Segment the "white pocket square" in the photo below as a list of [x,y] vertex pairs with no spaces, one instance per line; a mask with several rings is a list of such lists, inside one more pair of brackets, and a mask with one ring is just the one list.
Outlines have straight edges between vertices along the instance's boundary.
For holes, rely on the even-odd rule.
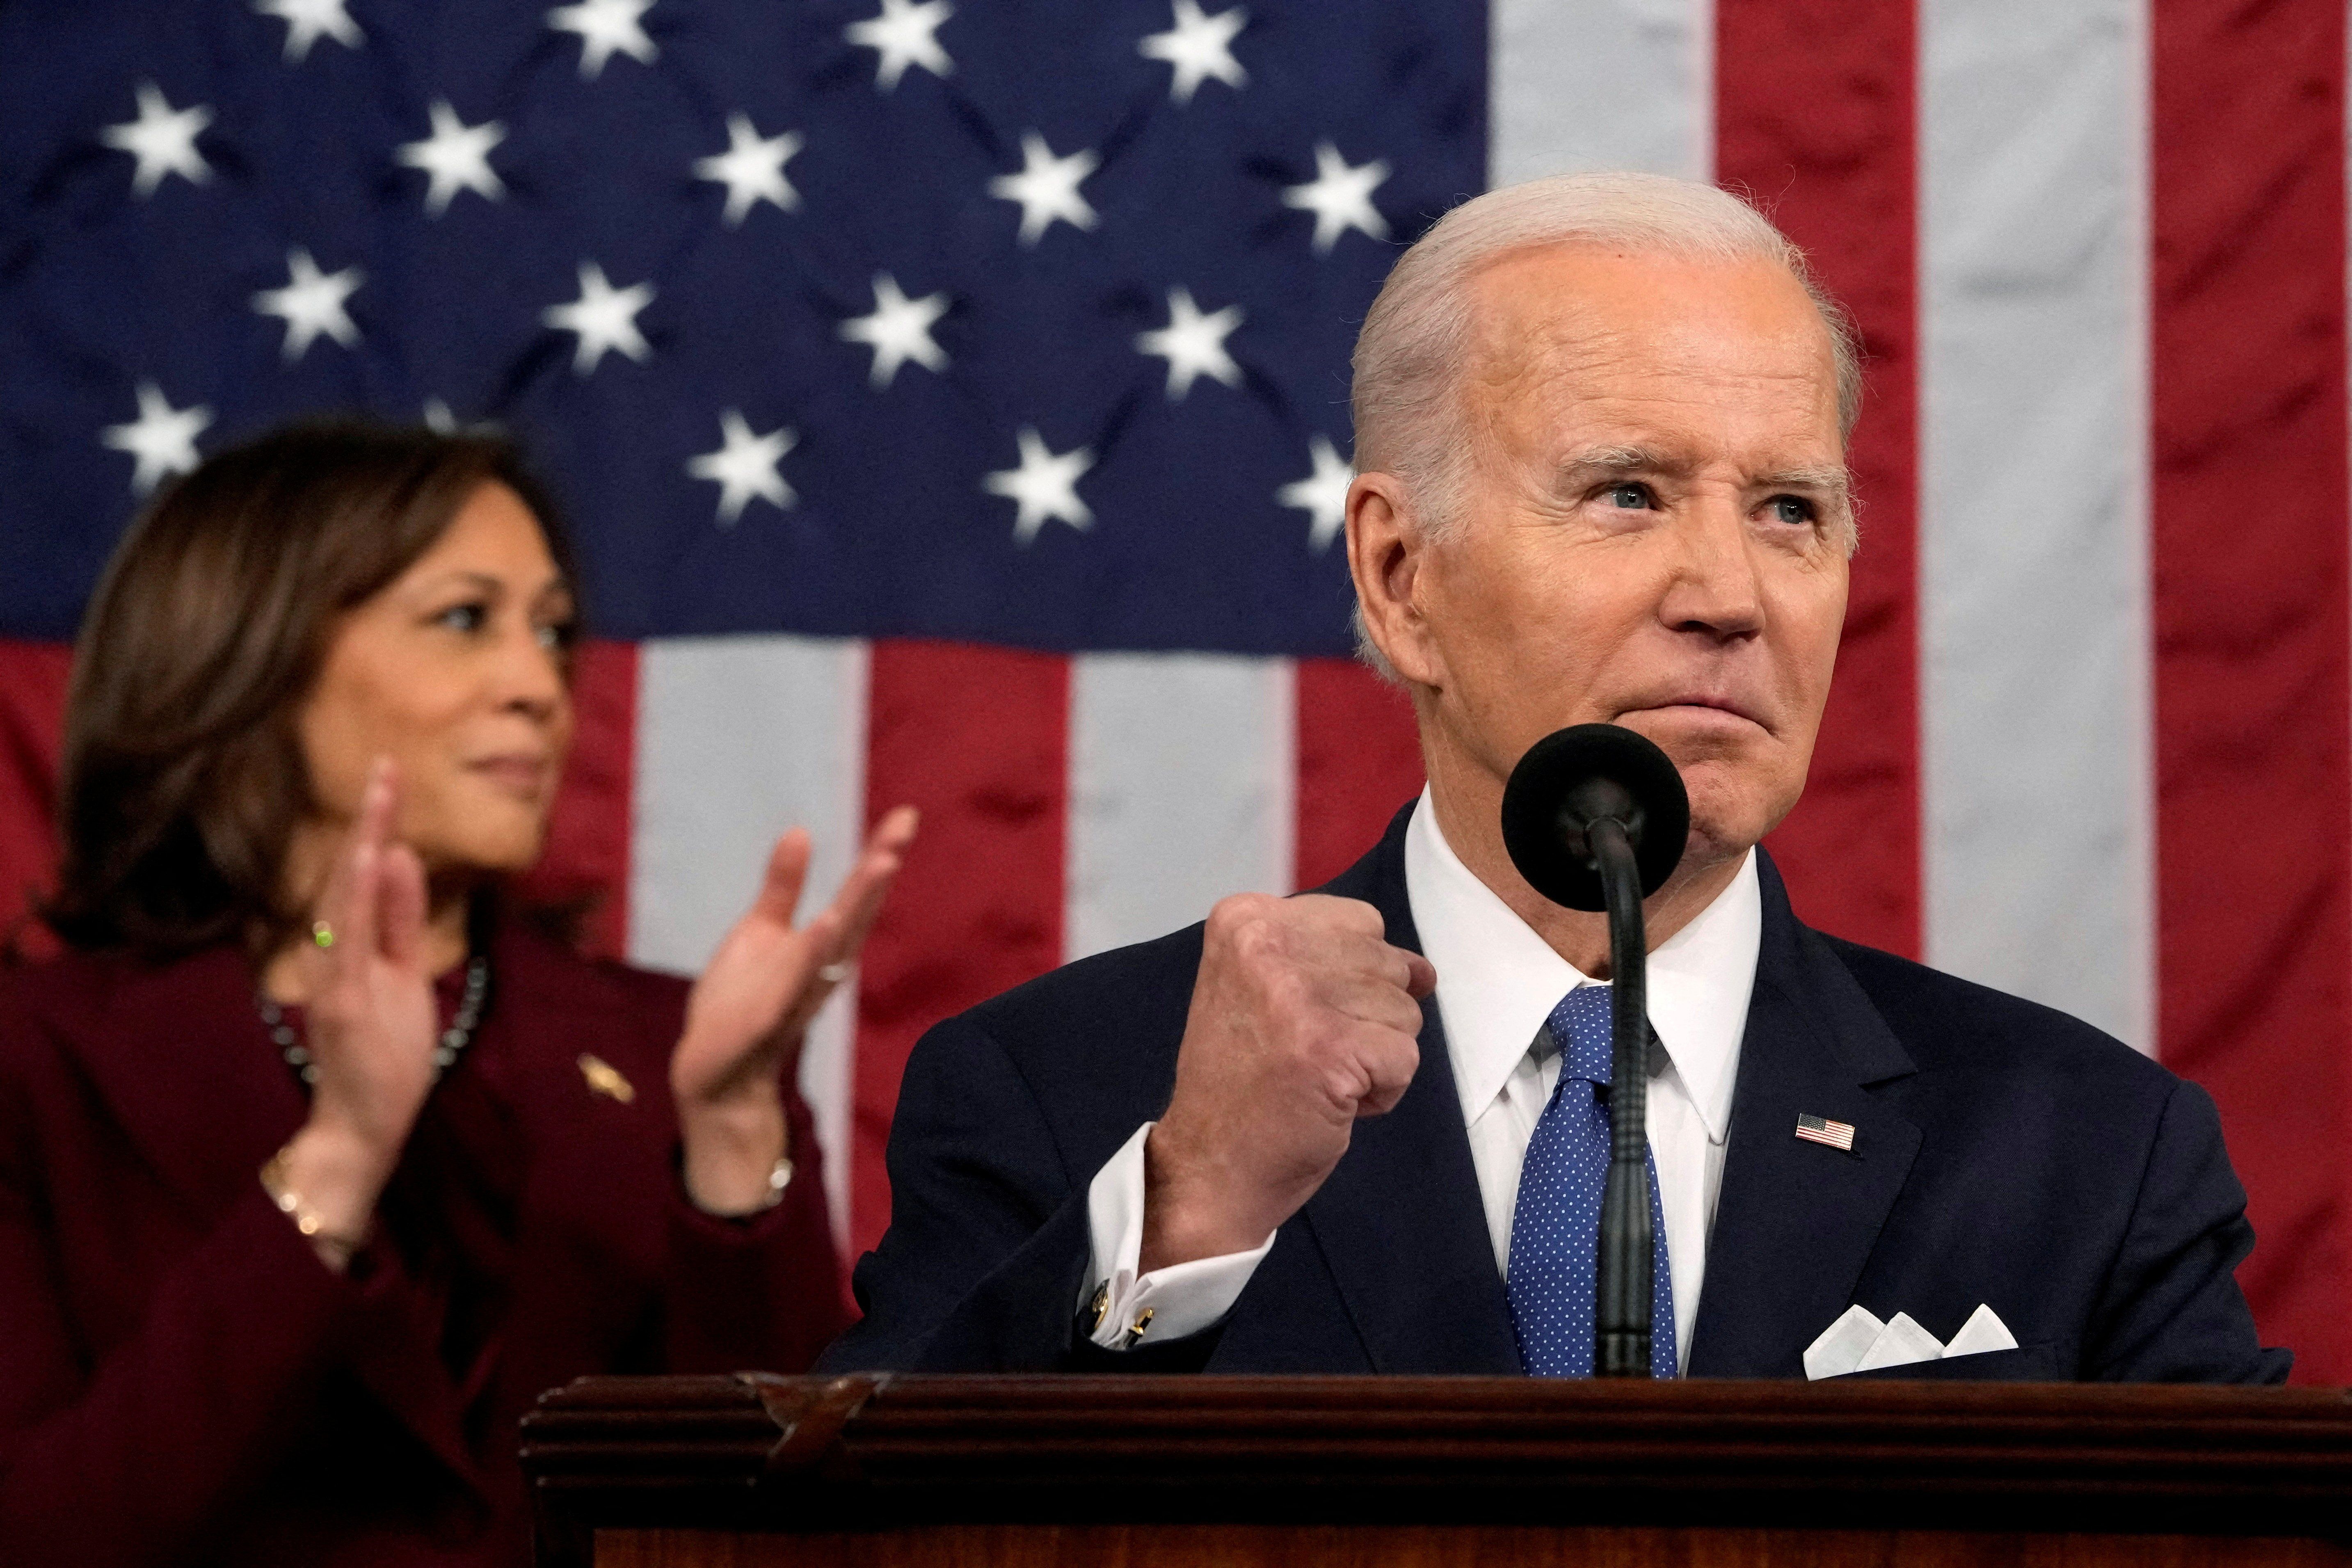
[[1814,1380],[1919,1363],[2019,1348],[2017,1341],[1989,1305],[1980,1304],[1948,1343],[1939,1341],[1907,1314],[1900,1312],[1885,1323],[1860,1305],[1852,1306],[1813,1342],[1804,1353],[1803,1363],[1808,1379]]

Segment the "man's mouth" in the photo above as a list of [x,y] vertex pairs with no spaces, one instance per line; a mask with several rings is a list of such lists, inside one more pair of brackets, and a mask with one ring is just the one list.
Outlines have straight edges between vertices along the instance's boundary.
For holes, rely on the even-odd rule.
[[1683,692],[1667,695],[1627,708],[1624,713],[1654,712],[1678,709],[1708,711],[1744,721],[1761,729],[1771,729],[1756,706],[1727,694],[1706,692]]

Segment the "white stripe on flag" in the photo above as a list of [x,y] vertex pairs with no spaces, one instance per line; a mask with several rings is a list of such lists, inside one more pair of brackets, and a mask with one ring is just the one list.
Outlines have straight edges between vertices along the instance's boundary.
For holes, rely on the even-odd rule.
[[[641,651],[628,938],[632,962],[686,974],[697,972],[754,895],[775,837],[791,826],[805,826],[814,838],[814,858],[801,908],[804,915],[831,898],[853,861],[863,827],[868,650],[858,640],[761,636],[647,640]],[[813,1024],[801,1067],[801,1088],[817,1120],[836,1236],[847,1236],[854,985],[845,985]]]
[[2147,491],[2145,0],[1926,0],[1921,15],[1922,169],[1921,601],[1926,946],[1936,965],[2074,1013],[2146,1050],[2153,1048],[2149,624]]
[[1243,891],[1288,892],[1293,873],[1296,728],[1294,665],[1285,659],[1213,655],[1145,653],[1080,655],[1072,659],[1065,952],[1071,959],[1160,935],[1198,920],[1222,897]]
[[1490,185],[1499,185],[1571,170],[1630,169],[1706,179],[1713,167],[1712,84],[1713,6],[1710,0],[1495,0],[1490,12]]

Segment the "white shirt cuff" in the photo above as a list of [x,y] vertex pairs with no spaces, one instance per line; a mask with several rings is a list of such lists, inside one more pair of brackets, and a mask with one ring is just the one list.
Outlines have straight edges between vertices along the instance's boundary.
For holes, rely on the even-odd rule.
[[[1229,1313],[1275,1239],[1272,1234],[1254,1250],[1181,1263],[1139,1275],[1145,1215],[1145,1142],[1155,1122],[1146,1122],[1095,1175],[1087,1191],[1092,1257],[1087,1279],[1078,1304],[1082,1321],[1091,1322],[1091,1342],[1105,1349],[1124,1350],[1140,1343],[1179,1340],[1211,1327]],[[1093,1314],[1097,1299],[1104,1304],[1098,1317]]]

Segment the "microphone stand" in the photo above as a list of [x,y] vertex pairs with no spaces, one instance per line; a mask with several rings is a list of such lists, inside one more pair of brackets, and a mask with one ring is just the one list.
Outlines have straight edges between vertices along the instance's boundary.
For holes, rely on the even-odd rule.
[[1605,891],[1611,942],[1612,1083],[1610,1094],[1611,1156],[1600,1219],[1597,1265],[1594,1368],[1596,1377],[1649,1377],[1652,1373],[1654,1243],[1647,1174],[1646,1103],[1647,1070],[1646,948],[1639,869],[1624,823],[1613,815],[1595,816],[1585,826],[1586,847]]
[[1501,827],[1513,863],[1535,891],[1567,909],[1608,913],[1612,974],[1610,1153],[1597,1236],[1593,1370],[1601,1377],[1650,1376],[1654,1258],[1646,1128],[1649,1040],[1643,897],[1664,887],[1685,852],[1689,825],[1688,794],[1671,757],[1635,731],[1612,724],[1590,723],[1559,729],[1531,745],[1512,770],[1502,802]]

